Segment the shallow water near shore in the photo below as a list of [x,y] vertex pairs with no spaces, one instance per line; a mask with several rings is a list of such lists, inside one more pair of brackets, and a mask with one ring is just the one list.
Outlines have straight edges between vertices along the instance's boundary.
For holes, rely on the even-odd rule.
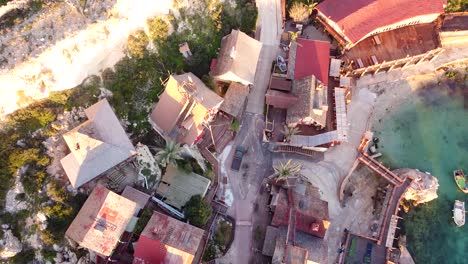
[[399,106],[391,109],[385,117],[373,124],[374,135],[379,138],[378,149],[383,155],[380,161],[391,168],[416,168],[420,170],[429,172],[439,179],[438,199],[425,205],[414,208],[405,216],[404,225],[408,238],[408,247],[416,263],[467,263],[468,251],[468,224],[461,228],[455,226],[452,219],[452,207],[455,199],[465,201],[468,209],[468,195],[459,191],[453,179],[453,170],[462,169],[468,174],[468,102],[464,102],[463,88],[438,87],[434,86],[419,89],[403,100]]

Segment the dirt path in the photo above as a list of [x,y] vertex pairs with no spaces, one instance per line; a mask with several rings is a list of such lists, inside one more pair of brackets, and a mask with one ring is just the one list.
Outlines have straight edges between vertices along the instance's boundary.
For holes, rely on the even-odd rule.
[[[260,40],[263,45],[258,64],[254,84],[249,96],[245,115],[239,132],[234,140],[233,147],[225,149],[230,149],[230,153],[221,155],[223,159],[220,163],[223,168],[221,169],[222,175],[227,177],[230,192],[232,197],[232,204],[228,211],[229,215],[236,219],[236,228],[234,240],[227,254],[222,258],[217,260],[217,263],[242,264],[252,263],[253,205],[257,199],[261,181],[267,169],[271,166],[264,154],[261,143],[263,127],[263,113],[265,93],[269,82],[271,63],[275,58],[278,50],[281,26],[280,0],[256,0],[259,13],[257,26],[260,30]],[[230,169],[233,152],[236,145],[242,145],[249,149],[242,164],[248,164],[248,168],[235,172]]]

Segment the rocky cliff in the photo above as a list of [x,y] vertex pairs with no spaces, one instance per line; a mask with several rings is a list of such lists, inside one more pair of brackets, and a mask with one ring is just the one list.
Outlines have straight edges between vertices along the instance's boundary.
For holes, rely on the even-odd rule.
[[4,232],[3,239],[0,240],[0,259],[6,259],[10,258],[14,256],[21,251],[23,247],[18,238],[13,235],[12,231],[8,229],[8,226],[5,226]]
[[124,56],[125,52],[127,37],[134,31],[145,27],[148,18],[167,13],[173,8],[172,0],[149,1],[145,0],[109,0],[63,1],[44,0],[40,1],[15,0],[0,8],[0,117],[28,104],[35,100],[47,97],[50,92],[72,88],[80,84],[89,75],[98,74],[100,70],[112,66]]
[[404,199],[416,205],[428,202],[433,200],[438,197],[437,190],[439,186],[438,179],[434,176],[420,171],[415,169],[398,169],[394,171],[397,175],[414,179],[413,180],[410,186],[406,191],[403,196]]

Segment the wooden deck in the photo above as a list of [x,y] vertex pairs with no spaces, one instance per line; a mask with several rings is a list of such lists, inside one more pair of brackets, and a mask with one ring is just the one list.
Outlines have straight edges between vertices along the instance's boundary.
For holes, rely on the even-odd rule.
[[341,57],[347,64],[351,63],[352,67],[356,69],[379,64],[385,61],[392,61],[403,58],[423,54],[430,50],[436,49],[440,44],[437,36],[436,23],[431,23],[404,27],[394,30],[377,34],[376,37],[369,37],[359,43],[348,51]]
[[404,179],[402,179],[395,174],[383,165],[365,153],[359,157],[358,160],[364,164],[372,170],[391,183],[396,186],[400,186],[403,183]]

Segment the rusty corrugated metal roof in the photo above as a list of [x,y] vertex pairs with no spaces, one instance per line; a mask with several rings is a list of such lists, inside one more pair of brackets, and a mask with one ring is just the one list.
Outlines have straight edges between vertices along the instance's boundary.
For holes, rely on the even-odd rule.
[[101,185],[97,185],[92,192],[69,227],[66,232],[66,236],[75,241],[81,246],[89,249],[101,255],[106,256],[110,255],[138,207],[136,203],[125,198],[107,189]]

